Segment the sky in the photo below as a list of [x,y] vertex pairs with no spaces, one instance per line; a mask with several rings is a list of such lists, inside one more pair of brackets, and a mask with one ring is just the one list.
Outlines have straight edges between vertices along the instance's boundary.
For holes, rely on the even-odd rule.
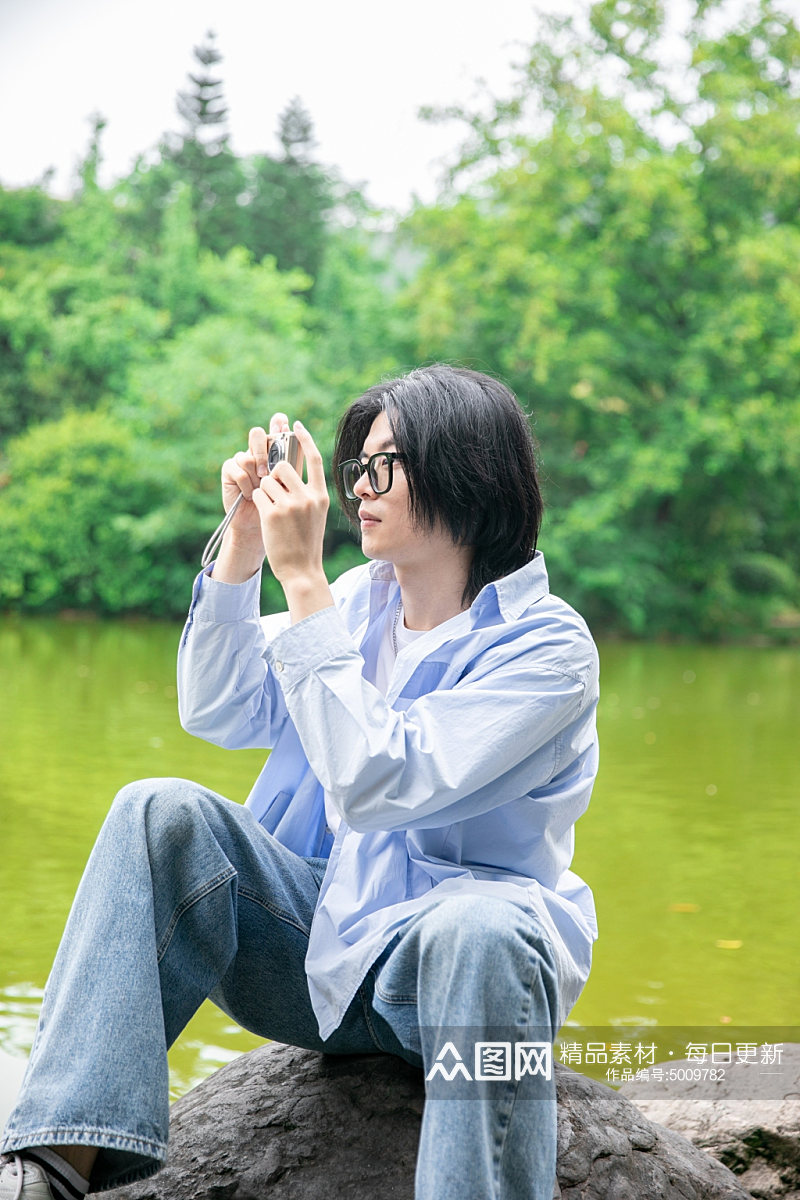
[[[105,116],[103,185],[129,172],[137,156],[153,148],[165,131],[182,128],[174,106],[176,93],[187,86],[187,73],[193,66],[192,50],[211,28],[217,35],[233,149],[240,154],[277,152],[277,117],[294,96],[299,96],[314,121],[318,161],[337,167],[347,182],[365,186],[368,199],[382,207],[406,209],[414,193],[427,202],[435,198],[444,162],[453,159],[464,132],[460,123],[426,124],[417,116],[421,105],[481,104],[480,78],[497,97],[510,92],[514,68],[537,33],[537,11],[587,13],[592,0],[402,0],[195,0],[0,0],[0,183],[8,187],[35,183],[49,167],[55,168],[51,189],[67,195],[89,141],[91,114]],[[679,28],[689,0],[664,0],[671,25]],[[723,12],[741,12],[748,0],[722,0]],[[680,47],[675,40],[666,52],[680,72]],[[800,0],[783,0],[782,7],[799,19]]]
[[163,132],[181,128],[174,100],[193,64],[192,49],[213,28],[220,49],[233,148],[240,154],[276,151],[277,118],[292,97],[299,96],[313,118],[319,161],[336,166],[350,183],[367,183],[367,195],[375,205],[404,208],[414,192],[426,201],[434,198],[442,159],[452,155],[460,142],[460,125],[428,126],[416,116],[421,104],[444,105],[478,99],[477,79],[484,77],[495,95],[508,92],[513,76],[512,65],[535,36],[536,16],[532,0],[403,0],[402,5],[371,0],[223,0],[0,0],[0,183],[7,187],[37,182],[48,167],[56,168],[51,189],[65,195],[88,143],[91,113],[100,112],[108,121],[102,143],[105,162],[100,177],[104,185],[128,172],[136,156],[154,146]]

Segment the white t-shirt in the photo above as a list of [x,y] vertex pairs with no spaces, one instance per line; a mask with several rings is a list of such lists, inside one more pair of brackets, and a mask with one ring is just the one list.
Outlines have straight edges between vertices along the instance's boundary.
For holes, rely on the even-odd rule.
[[[386,694],[396,658],[394,643],[396,639],[398,652],[424,634],[426,630],[412,630],[405,627],[403,610],[401,606],[396,620],[386,626],[377,657],[375,678],[371,680],[382,694]],[[326,795],[325,800],[326,819],[328,827],[335,836],[341,818]],[[394,640],[392,634],[394,624]]]

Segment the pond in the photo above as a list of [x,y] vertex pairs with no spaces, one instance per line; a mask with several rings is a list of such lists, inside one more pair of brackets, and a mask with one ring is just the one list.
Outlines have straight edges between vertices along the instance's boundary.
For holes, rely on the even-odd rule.
[[[798,848],[800,654],[794,648],[602,644],[601,772],[590,809],[577,826],[575,868],[595,890],[601,930],[591,978],[569,1022],[568,1035],[575,1038],[689,1027],[714,1031],[788,1029],[800,1026],[800,971],[796,937],[800,895]],[[182,732],[176,712],[175,655],[180,628],[170,624],[5,618],[0,621],[0,706],[2,857],[0,880],[0,1116],[5,1116],[32,1040],[41,993],[81,871],[112,798],[122,785],[141,776],[176,775],[196,779],[234,800],[243,801],[263,761],[261,751],[222,751]],[[170,1053],[172,1093],[178,1095],[232,1057],[260,1043],[207,1003]]]

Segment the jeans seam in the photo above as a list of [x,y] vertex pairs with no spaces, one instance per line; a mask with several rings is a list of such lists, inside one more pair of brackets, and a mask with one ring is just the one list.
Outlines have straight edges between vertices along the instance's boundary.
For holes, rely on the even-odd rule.
[[265,900],[260,894],[246,887],[239,887],[238,895],[260,906],[283,922],[292,926],[302,933],[306,938],[310,938],[310,930],[301,925],[292,915]]
[[[6,1145],[11,1142],[20,1142],[16,1150],[39,1145],[68,1145],[73,1144],[97,1147],[103,1149],[115,1149],[141,1153],[154,1157],[162,1161],[166,1159],[167,1143],[114,1130],[106,1127],[88,1126],[73,1128],[66,1126],[49,1127],[45,1126],[25,1131],[7,1130],[2,1144]],[[3,1153],[14,1153],[14,1150],[4,1150]]]
[[[511,1100],[507,1110],[498,1112],[498,1121],[499,1127],[496,1135],[493,1156],[493,1174],[494,1194],[500,1196],[500,1173],[505,1144],[519,1088],[519,1080],[515,1085],[510,1081],[505,1094]],[[520,1017],[526,1029],[529,1023],[533,989],[537,979],[541,979],[541,968],[539,964],[540,951],[531,945],[534,956],[532,962],[533,969],[528,986],[524,993],[523,1008]],[[545,939],[550,949],[549,939]]]
[[417,1003],[417,993],[408,995],[389,995],[382,989],[376,978],[375,991],[380,999],[389,1004],[412,1004]]
[[[364,982],[358,987],[358,994],[360,998],[366,1025],[371,1038],[373,1042],[378,1050],[385,1053],[384,1049],[380,1043],[372,1023],[370,1010],[371,1006],[368,1001],[364,988]],[[375,971],[371,969],[368,974],[372,974],[377,981],[377,976]]]
[[168,949],[176,928],[182,916],[196,903],[210,893],[227,882],[236,875],[235,868],[230,865],[228,869],[220,872],[210,880],[205,881],[189,894],[173,912],[166,930],[157,948],[157,962],[161,962]]

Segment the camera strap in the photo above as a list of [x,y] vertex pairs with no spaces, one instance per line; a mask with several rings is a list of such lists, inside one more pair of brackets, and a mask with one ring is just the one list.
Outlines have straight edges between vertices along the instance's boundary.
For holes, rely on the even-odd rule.
[[205,569],[213,559],[223,539],[225,533],[236,513],[240,504],[244,498],[244,494],[240,493],[212,535],[205,547],[201,561],[201,566]]

